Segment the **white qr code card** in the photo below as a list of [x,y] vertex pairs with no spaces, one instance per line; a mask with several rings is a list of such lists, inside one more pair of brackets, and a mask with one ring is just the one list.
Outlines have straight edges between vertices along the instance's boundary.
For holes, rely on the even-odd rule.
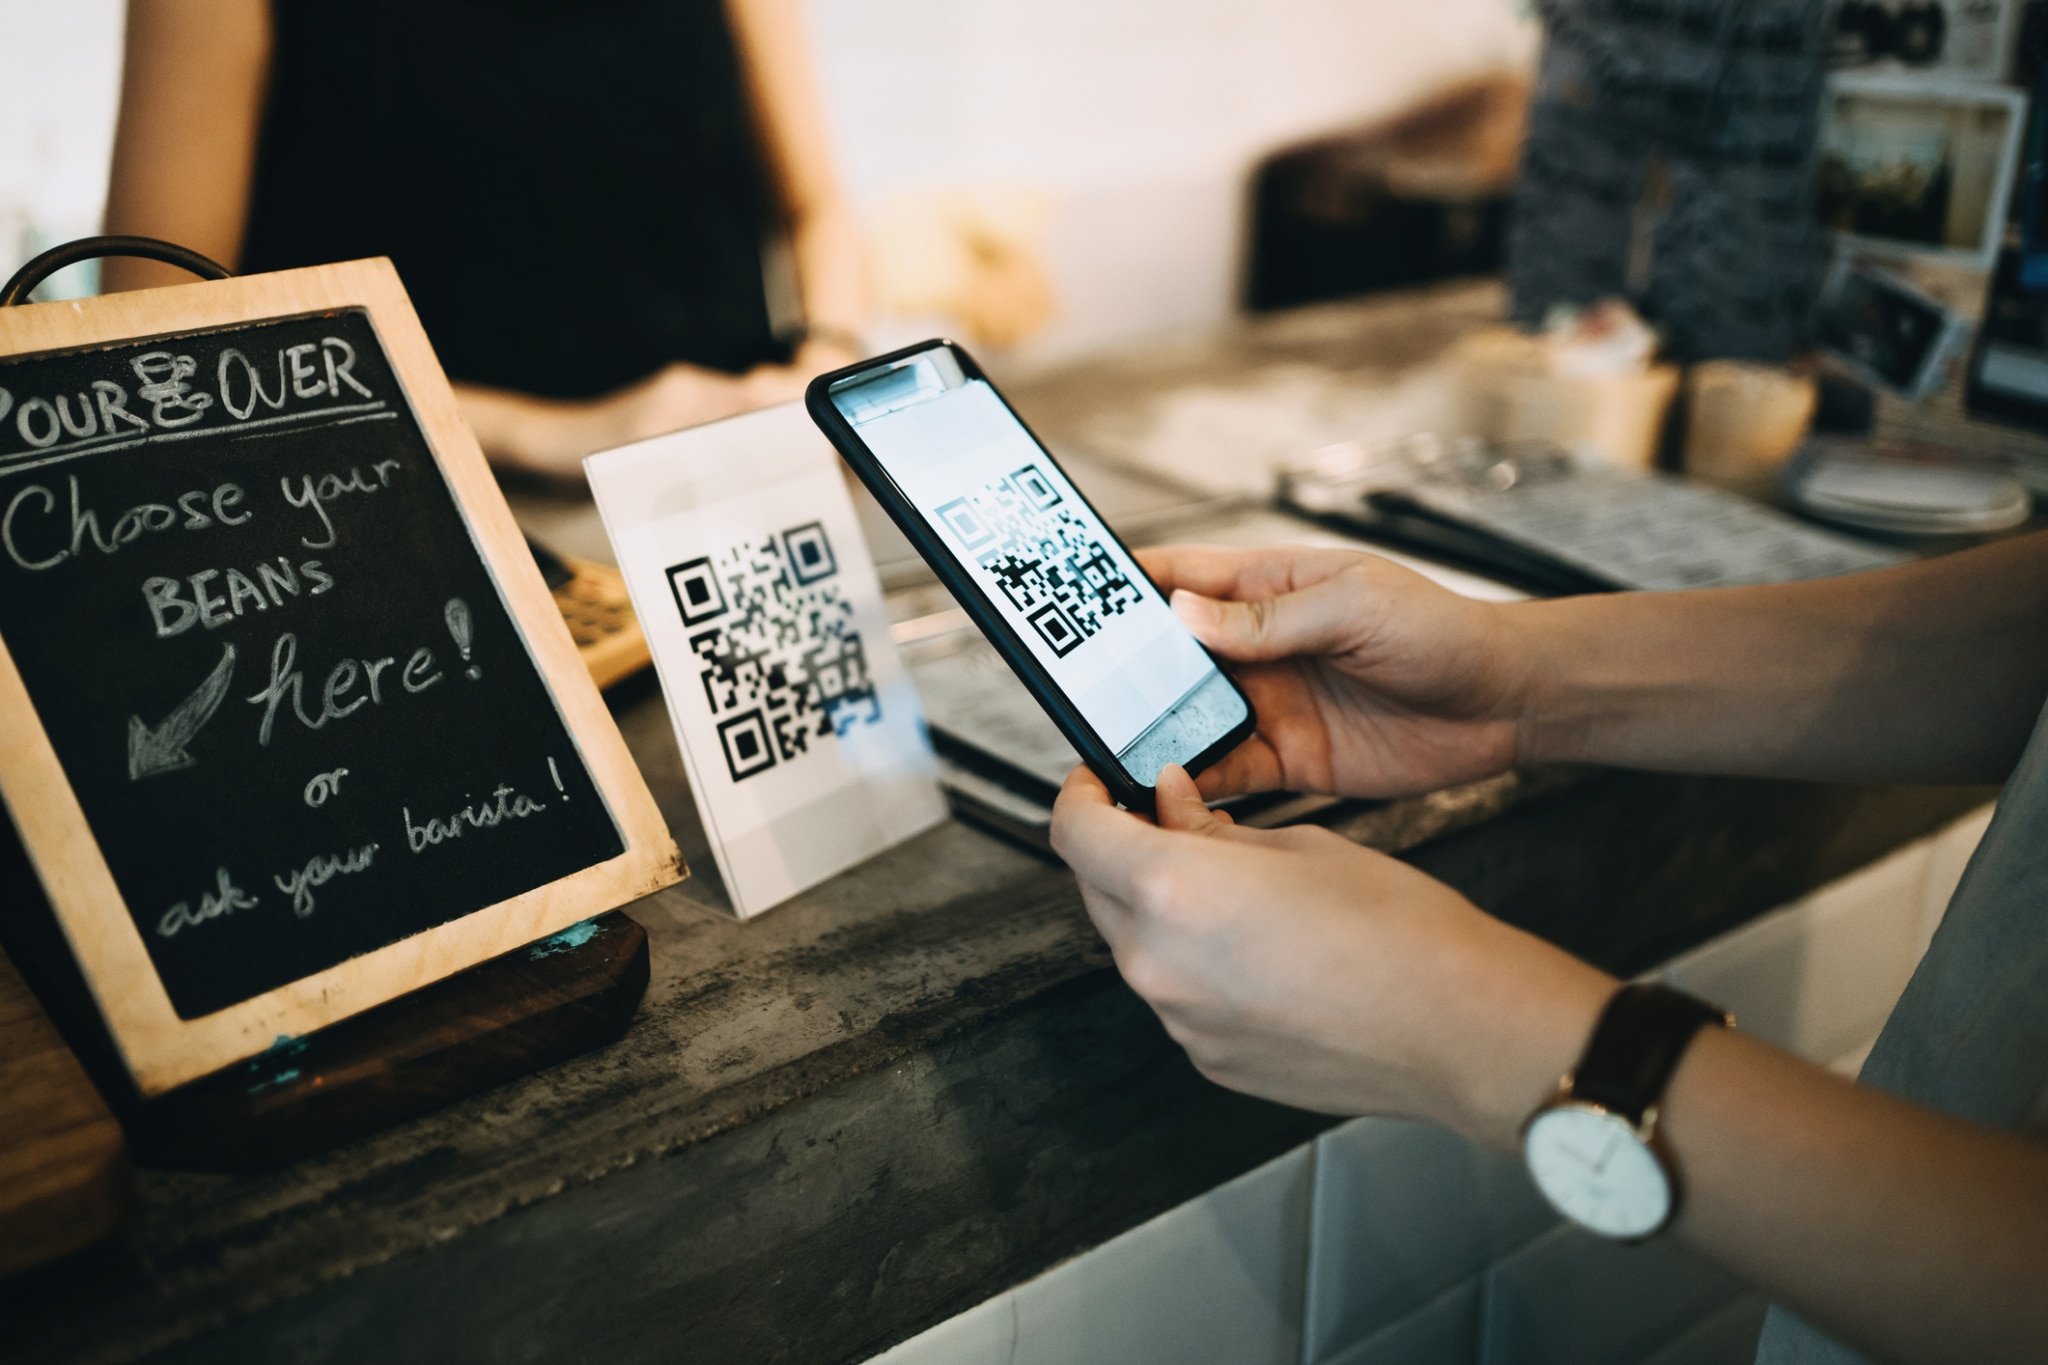
[[916,693],[891,641],[880,587],[837,456],[799,404],[794,402],[592,455],[585,470],[654,660],[707,839],[735,913],[748,918],[947,818],[947,810]]

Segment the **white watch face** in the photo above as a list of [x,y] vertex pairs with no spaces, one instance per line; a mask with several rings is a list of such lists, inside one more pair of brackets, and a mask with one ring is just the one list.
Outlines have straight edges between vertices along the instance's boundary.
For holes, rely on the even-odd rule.
[[1625,1119],[1590,1105],[1568,1103],[1539,1112],[1524,1132],[1524,1155],[1537,1187],[1558,1211],[1590,1230],[1614,1238],[1639,1238],[1658,1230],[1670,1216],[1673,1190],[1661,1162]]

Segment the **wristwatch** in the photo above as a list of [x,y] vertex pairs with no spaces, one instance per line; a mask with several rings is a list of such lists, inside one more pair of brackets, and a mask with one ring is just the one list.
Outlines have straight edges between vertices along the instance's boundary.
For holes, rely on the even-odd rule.
[[1558,1212],[1596,1234],[1622,1241],[1641,1241],[1664,1229],[1676,1212],[1680,1191],[1673,1167],[1657,1138],[1658,1109],[1667,1086],[1693,1036],[1704,1026],[1733,1027],[1733,1015],[1661,984],[1632,984],[1621,987],[1603,1010],[1576,1068],[1561,1079],[1557,1094],[1536,1110],[1521,1130],[1525,1162],[1538,1189]]

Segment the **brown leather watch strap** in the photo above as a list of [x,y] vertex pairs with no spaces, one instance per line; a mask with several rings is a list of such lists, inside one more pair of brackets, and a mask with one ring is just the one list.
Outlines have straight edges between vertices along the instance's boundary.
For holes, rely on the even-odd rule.
[[1732,1026],[1733,1016],[1692,996],[1659,984],[1631,983],[1620,988],[1602,1012],[1572,1078],[1572,1099],[1599,1105],[1638,1124],[1648,1110],[1658,1104],[1687,1047],[1702,1026]]

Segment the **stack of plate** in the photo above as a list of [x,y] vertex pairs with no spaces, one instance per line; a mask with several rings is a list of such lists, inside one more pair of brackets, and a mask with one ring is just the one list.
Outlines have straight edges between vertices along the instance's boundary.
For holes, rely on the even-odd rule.
[[1823,455],[1802,463],[1788,482],[1787,492],[1796,506],[1815,516],[1848,526],[1907,535],[1980,534],[2003,530],[2024,522],[2032,512],[2028,488],[2002,470],[1977,466]]

